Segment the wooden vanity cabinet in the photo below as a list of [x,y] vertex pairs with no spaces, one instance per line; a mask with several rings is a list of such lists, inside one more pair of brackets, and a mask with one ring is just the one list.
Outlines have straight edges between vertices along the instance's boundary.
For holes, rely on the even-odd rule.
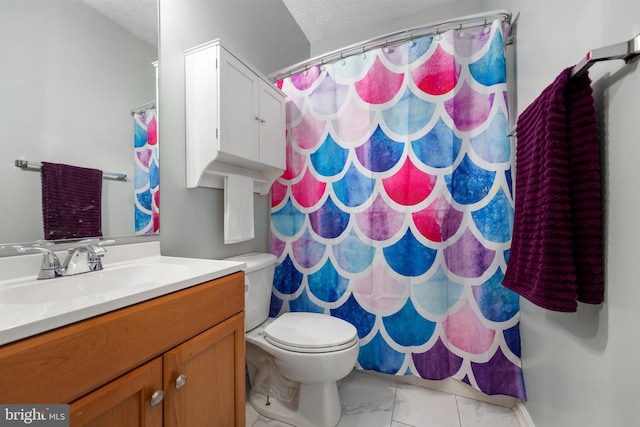
[[70,403],[71,426],[181,426],[185,427],[216,426],[245,426],[244,274],[240,272],[196,286],[0,347],[0,403]]

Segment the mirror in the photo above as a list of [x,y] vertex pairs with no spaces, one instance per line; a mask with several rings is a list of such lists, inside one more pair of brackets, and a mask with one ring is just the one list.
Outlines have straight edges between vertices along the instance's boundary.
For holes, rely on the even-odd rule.
[[[138,184],[134,156],[134,118],[131,112],[156,100],[157,33],[155,43],[145,41],[97,10],[100,3],[126,7],[128,18],[135,18],[136,2],[151,3],[157,8],[156,0],[106,1],[101,0],[0,0],[0,55],[3,64],[0,68],[0,162],[0,198],[2,205],[0,216],[0,242],[29,242],[43,239],[41,176],[37,165],[43,162],[60,163],[127,175],[126,181],[102,179],[102,236],[131,236],[136,234],[134,208]],[[26,161],[36,166],[23,169],[15,166],[16,160]],[[73,191],[73,184],[64,191]]]

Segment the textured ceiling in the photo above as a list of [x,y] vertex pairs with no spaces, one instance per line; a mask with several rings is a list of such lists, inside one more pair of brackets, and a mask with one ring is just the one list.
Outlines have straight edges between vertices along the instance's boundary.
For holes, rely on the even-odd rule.
[[[447,3],[453,3],[459,0],[282,0],[307,38],[312,43],[335,36],[346,31],[359,28],[405,16],[425,10],[435,6]],[[158,44],[157,0],[81,0],[118,23],[137,36],[154,46]]]
[[157,6],[158,0],[80,0],[112,20],[118,23],[132,33],[153,46],[158,46]]
[[282,0],[311,44],[325,38],[333,37],[343,32],[398,18],[422,11],[441,4],[457,2],[459,0]]

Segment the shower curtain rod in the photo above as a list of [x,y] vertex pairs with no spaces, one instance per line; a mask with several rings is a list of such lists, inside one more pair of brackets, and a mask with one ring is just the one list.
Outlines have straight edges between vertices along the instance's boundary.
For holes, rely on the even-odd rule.
[[431,35],[437,35],[446,31],[454,29],[461,30],[489,25],[493,20],[499,19],[510,24],[512,15],[508,10],[497,10],[499,11],[488,12],[425,25],[391,33],[371,39],[309,59],[276,72],[268,76],[274,82],[304,71],[316,66],[321,66],[330,62],[366,52],[377,48],[400,44],[408,40]]
[[131,111],[131,115],[138,114],[154,108],[156,107],[156,101],[154,100],[138,106]]

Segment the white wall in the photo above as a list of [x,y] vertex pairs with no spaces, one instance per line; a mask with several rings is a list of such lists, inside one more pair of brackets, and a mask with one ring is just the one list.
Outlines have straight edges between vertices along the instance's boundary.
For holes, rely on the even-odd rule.
[[[581,305],[576,314],[549,313],[523,300],[521,326],[525,380],[528,396],[527,409],[537,427],[639,426],[637,410],[637,385],[640,381],[638,326],[640,322],[640,277],[636,269],[640,255],[640,229],[636,219],[640,217],[640,200],[638,196],[640,145],[637,125],[640,121],[640,69],[638,65],[623,66],[622,60],[594,65],[591,70],[601,130],[605,229],[606,302],[601,306]],[[515,29],[516,40],[517,90],[516,114],[521,111],[566,67],[577,63],[588,50],[630,39],[640,32],[640,2],[633,0],[485,0],[480,2],[463,1],[410,17],[355,31],[312,45],[313,56],[384,33],[485,10],[508,9],[519,16]]]
[[310,45],[280,0],[256,0],[236,1],[214,0],[160,0],[160,100],[159,104],[161,151],[161,250],[164,255],[185,256],[201,258],[221,258],[251,251],[268,251],[271,197],[255,195],[255,239],[231,245],[223,244],[223,190],[208,188],[187,189],[185,174],[185,110],[184,51],[213,39],[220,38],[242,57],[263,73],[267,74],[308,58]]
[[[155,70],[152,64],[157,58],[157,49],[145,43],[80,1],[22,0],[0,0],[0,147],[0,198],[2,206],[0,226],[0,242],[24,242],[43,238],[40,173],[14,168],[14,159],[24,159],[35,162],[48,161],[125,173],[132,178],[134,166],[132,108],[155,99]],[[104,180],[103,185],[103,234],[108,235],[134,235],[134,180],[126,182]]]

